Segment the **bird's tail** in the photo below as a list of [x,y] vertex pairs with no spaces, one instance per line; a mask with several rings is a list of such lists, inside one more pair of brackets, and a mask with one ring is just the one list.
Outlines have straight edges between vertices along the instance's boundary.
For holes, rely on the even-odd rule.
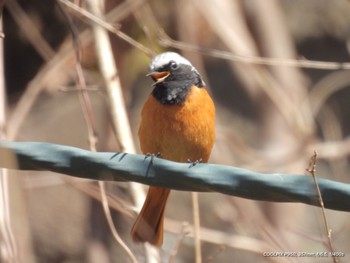
[[145,201],[141,211],[136,220],[133,226],[131,231],[132,239],[136,242],[148,242],[158,247],[162,245],[163,241],[163,225],[165,208],[168,197],[170,193],[169,189],[160,188],[156,187],[150,187]]

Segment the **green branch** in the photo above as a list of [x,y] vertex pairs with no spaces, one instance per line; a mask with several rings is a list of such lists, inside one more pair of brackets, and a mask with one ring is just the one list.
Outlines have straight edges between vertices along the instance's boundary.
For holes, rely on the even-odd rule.
[[[0,167],[5,168],[23,170],[46,170],[61,173],[72,176],[88,179],[110,181],[132,181],[150,185],[186,191],[211,192],[217,192],[244,198],[264,201],[279,202],[297,202],[319,206],[318,199],[312,177],[307,175],[287,174],[263,174],[244,169],[222,165],[208,164],[198,164],[192,167],[186,163],[178,163],[156,158],[146,157],[142,155],[123,153],[92,152],[77,148],[56,144],[32,142],[2,142],[0,144]],[[344,211],[350,211],[350,185],[320,178],[318,183],[326,208]]]

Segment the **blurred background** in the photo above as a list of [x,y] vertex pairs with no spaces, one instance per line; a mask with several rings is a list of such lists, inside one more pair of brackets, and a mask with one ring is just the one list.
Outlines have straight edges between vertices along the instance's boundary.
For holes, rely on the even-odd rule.
[[[217,108],[216,139],[210,162],[247,168],[261,172],[304,174],[314,150],[318,152],[317,177],[349,183],[350,123],[350,79],[349,70],[350,2],[345,0],[219,0],[181,0],[177,1],[145,0],[101,0],[105,13],[104,20],[143,46],[142,50],[110,32],[110,41],[114,56],[110,59],[116,66],[134,142],[139,153],[137,133],[141,106],[151,91],[152,81],[146,77],[151,52],[157,53],[167,50],[177,51],[190,60],[204,78]],[[41,141],[64,144],[89,149],[95,144],[98,151],[118,151],[123,143],[118,141],[114,131],[108,91],[101,73],[95,46],[96,38],[88,18],[66,6],[66,1],[36,1],[12,0],[5,3],[3,11],[5,93],[0,96],[0,126],[2,139],[21,141]],[[10,228],[12,232],[7,239],[2,231],[1,262],[88,263],[130,262],[131,260],[112,235],[102,208],[100,189],[97,183],[46,172],[21,172],[9,171],[7,186],[9,193]],[[321,209],[303,204],[272,203],[248,200],[214,193],[199,193],[201,250],[201,262],[330,262],[332,258],[284,258],[264,257],[263,252],[277,251],[318,252],[329,251]],[[193,220],[191,193],[173,191],[167,206],[164,245],[149,258],[150,249],[132,243],[129,233],[136,214],[136,209],[128,184],[109,182],[106,187],[114,225],[138,262],[200,262],[195,253],[192,231]],[[335,250],[345,253],[346,258],[339,258],[339,262],[348,262],[350,237],[349,215],[344,212],[326,210]],[[95,129],[92,138],[84,117],[83,104],[76,85],[82,81],[77,74],[81,64],[85,89],[92,106],[90,111]],[[89,1],[73,1],[90,12]],[[81,59],[77,65],[77,52]]]

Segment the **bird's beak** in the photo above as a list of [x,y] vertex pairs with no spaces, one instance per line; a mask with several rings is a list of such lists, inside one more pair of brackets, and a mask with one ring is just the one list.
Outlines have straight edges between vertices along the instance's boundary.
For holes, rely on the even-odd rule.
[[162,72],[152,72],[148,74],[147,75],[147,76],[151,76],[153,80],[157,82],[158,83],[164,81],[170,74],[170,72],[166,71]]

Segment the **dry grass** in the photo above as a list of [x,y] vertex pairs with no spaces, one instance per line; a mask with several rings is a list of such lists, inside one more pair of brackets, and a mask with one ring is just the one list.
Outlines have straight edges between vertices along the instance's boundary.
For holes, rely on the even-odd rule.
[[[325,13],[323,23],[333,27],[327,34],[336,39],[323,49],[325,38],[319,37],[310,49],[308,36],[314,37],[315,28],[307,34],[303,27],[303,39],[294,25],[296,20],[310,26],[316,17],[296,11],[299,1],[292,7],[284,1],[217,1],[201,0],[168,2],[162,5],[159,1],[108,1],[104,3],[108,11],[104,17],[90,9],[87,2],[59,0],[69,19],[74,20],[75,37],[72,41],[70,27],[59,36],[49,28],[56,23],[67,24],[56,5],[49,21],[44,21],[45,13],[39,6],[19,5],[16,1],[8,5],[5,20],[5,31],[8,54],[22,54],[16,43],[25,42],[43,62],[34,73],[30,62],[36,57],[9,56],[18,66],[26,62],[32,75],[20,82],[15,79],[7,79],[7,96],[0,84],[0,138],[55,142],[104,151],[135,151],[136,137],[140,106],[150,91],[151,83],[145,77],[150,54],[169,48],[177,49],[193,62],[205,78],[217,107],[217,138],[211,161],[256,169],[260,171],[299,173],[303,171],[313,150],[319,151],[318,178],[325,174],[332,174],[331,179],[348,182],[349,133],[350,127],[346,120],[350,117],[346,103],[349,99],[347,49],[335,56],[332,51],[340,49],[336,42],[346,45],[346,36],[332,14],[350,9],[350,4],[340,0],[334,1],[334,5],[308,0]],[[238,262],[298,262],[297,258],[277,258],[263,256],[264,251],[324,252],[329,250],[323,228],[324,217],[317,208],[294,204],[275,204],[250,201],[213,194],[199,194],[200,217],[193,219],[191,197],[185,193],[174,192],[168,204],[165,243],[160,251],[146,246],[147,251],[131,242],[129,232],[135,212],[143,201],[134,191],[122,184],[109,184],[101,188],[106,191],[101,198],[97,186],[90,182],[72,181],[58,175],[18,174],[21,184],[11,181],[1,185],[3,194],[9,189],[15,194],[6,204],[12,218],[23,218],[0,230],[4,238],[4,231],[13,232],[16,242],[6,241],[8,254],[19,251],[19,262],[89,262],[118,262],[122,261],[147,262],[230,262],[234,259]],[[347,213],[327,211],[326,219],[332,231],[333,250],[349,254],[349,222]],[[103,54],[97,31],[110,32],[111,46],[109,55]],[[20,68],[12,68],[6,59],[7,78],[14,75],[22,79]],[[13,39],[10,18],[18,24],[18,39]],[[73,84],[79,88],[74,92],[62,92],[62,87],[69,87]],[[110,63],[114,63],[116,71],[108,72],[102,68]],[[62,221],[61,214],[70,213],[70,221]],[[112,100],[117,84],[119,103]],[[91,91],[85,87],[96,85],[99,91]],[[118,243],[112,237],[112,233],[123,241]],[[314,258],[308,257],[302,262],[314,262]],[[23,232],[27,233],[25,239],[18,238]],[[329,258],[320,258],[320,262],[329,262]],[[346,258],[338,258],[338,262],[346,262]],[[103,200],[105,215],[101,207]],[[16,87],[20,92],[12,92]],[[107,202],[112,212],[106,208]]]

